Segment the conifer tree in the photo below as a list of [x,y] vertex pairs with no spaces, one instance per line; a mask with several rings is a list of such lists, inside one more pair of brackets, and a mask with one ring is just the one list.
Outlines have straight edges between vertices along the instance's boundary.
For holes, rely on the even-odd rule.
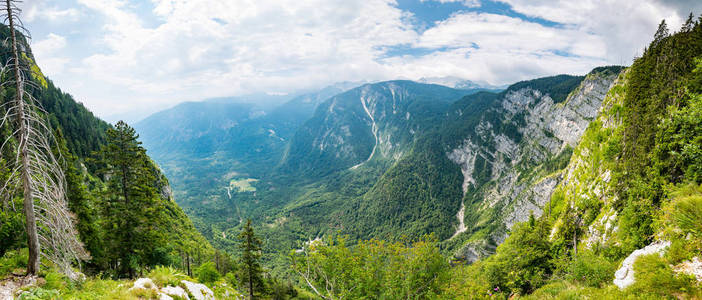
[[247,222],[239,236],[240,242],[239,246],[241,251],[240,262],[240,280],[247,288],[249,295],[249,299],[254,299],[255,292],[263,290],[264,286],[262,275],[263,271],[259,261],[261,257],[261,249],[262,243],[255,234],[251,225],[251,221],[249,218]]
[[652,43],[653,45],[657,45],[658,44],[664,39],[670,35],[669,30],[665,21],[666,20],[662,20],[658,27],[658,28],[654,36],[654,39]]
[[103,220],[105,224],[105,240],[108,245],[106,250],[113,266],[119,266],[119,274],[134,277],[138,267],[143,266],[160,243],[160,237],[158,231],[154,229],[158,209],[157,192],[154,184],[156,180],[146,150],[142,147],[135,130],[123,121],[119,121],[113,129],[107,131],[108,143],[100,150],[102,168],[101,173],[105,176],[107,183],[107,189],[103,206]]

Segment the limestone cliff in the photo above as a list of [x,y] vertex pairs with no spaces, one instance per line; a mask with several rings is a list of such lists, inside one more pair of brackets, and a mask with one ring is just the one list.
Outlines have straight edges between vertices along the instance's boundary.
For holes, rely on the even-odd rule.
[[454,236],[463,241],[463,247],[459,247],[456,256],[471,261],[490,253],[505,239],[510,228],[516,223],[526,221],[532,213],[536,217],[543,214],[554,190],[568,175],[563,169],[590,122],[598,116],[605,96],[612,86],[621,69],[598,68],[586,76],[564,101],[554,100],[551,95],[528,86],[509,90],[498,100],[502,103],[494,109],[494,114],[503,117],[495,119],[486,114],[468,137],[459,146],[447,152],[448,158],[460,166],[464,177],[463,186],[465,212],[458,212],[467,218],[458,222],[465,224],[465,236]]

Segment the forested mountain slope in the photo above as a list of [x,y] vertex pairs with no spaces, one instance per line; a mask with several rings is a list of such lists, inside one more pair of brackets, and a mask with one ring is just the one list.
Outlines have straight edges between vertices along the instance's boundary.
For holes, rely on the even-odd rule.
[[497,245],[503,241],[514,223],[526,220],[532,212],[538,216],[552,191],[562,179],[562,171],[585,128],[597,115],[605,94],[621,70],[620,66],[595,69],[585,76],[561,75],[517,83],[500,93],[486,92],[475,93],[406,81],[392,81],[366,85],[335,96],[320,104],[313,116],[292,136],[279,166],[267,173],[230,173],[216,189],[198,202],[186,203],[189,213],[206,236],[222,247],[227,248],[240,220],[250,217],[259,222],[262,234],[268,241],[268,258],[275,261],[277,252],[299,247],[302,241],[336,233],[346,234],[355,239],[379,238],[387,240],[414,239],[434,232],[446,250],[458,258],[473,261],[494,252]]
[[[325,238],[304,247],[302,254],[294,254],[294,267],[312,288],[334,282],[334,288],[316,291],[323,296],[404,294],[396,286],[415,288],[422,293],[457,299],[697,299],[702,295],[702,154],[702,25],[691,16],[679,31],[670,36],[664,21],[642,56],[624,71],[617,67],[598,68],[583,78],[572,78],[571,82],[550,78],[518,84],[499,95],[478,93],[472,100],[480,112],[471,114],[469,110],[455,110],[453,118],[464,118],[466,128],[446,132],[448,139],[430,139],[446,142],[444,154],[422,163],[400,162],[393,167],[404,166],[401,172],[383,174],[379,183],[392,174],[383,186],[398,186],[383,200],[399,202],[374,208],[386,209],[376,218],[382,226],[370,226],[373,230],[391,228],[402,234],[414,218],[394,218],[421,201],[407,201],[403,189],[425,182],[419,191],[431,191],[432,180],[417,170],[445,169],[442,160],[461,165],[457,182],[465,188],[466,214],[466,231],[442,243],[425,236],[412,245],[399,238],[400,244],[373,240],[349,246],[343,238]],[[442,264],[436,245],[460,250],[452,267]],[[543,88],[565,86],[560,96]],[[436,286],[432,279],[440,278],[443,286]],[[374,210],[365,210],[358,216],[366,216]],[[456,108],[466,108],[465,103],[457,102]]]
[[702,25],[691,16],[679,32],[670,35],[664,21],[645,53],[620,75],[602,103],[601,111],[589,125],[575,148],[566,168],[558,175],[561,179],[547,199],[543,215],[513,227],[510,237],[498,248],[496,254],[467,268],[466,291],[470,294],[499,286],[502,295],[534,293],[533,299],[570,297],[641,298],[667,298],[673,295],[678,298],[692,299],[700,297],[700,266],[696,263],[702,255],[699,225],[702,220],[702,158],[699,151],[702,139]]
[[317,109],[314,116],[300,127],[291,141],[280,170],[284,174],[299,174],[315,177],[350,168],[354,169],[375,158],[382,160],[395,160],[403,156],[415,139],[415,134],[425,132],[435,125],[450,103],[468,92],[437,85],[421,84],[409,81],[391,81],[366,85],[335,96],[321,104]]
[[[62,156],[62,166],[66,177],[68,205],[74,216],[80,239],[92,257],[85,263],[83,271],[89,273],[105,272],[121,277],[127,272],[159,264],[177,264],[185,267],[185,257],[197,255],[200,262],[208,255],[212,255],[214,250],[204,238],[197,232],[189,219],[174,201],[168,181],[155,164],[143,151],[134,138],[132,150],[115,148],[134,156],[131,163],[137,175],[127,180],[134,180],[135,193],[130,205],[115,210],[121,196],[114,193],[121,188],[114,185],[116,161],[106,155],[109,148],[115,146],[115,137],[109,135],[120,131],[96,117],[68,94],[59,89],[43,75],[34,60],[31,50],[27,47],[23,50],[22,63],[29,67],[34,88],[31,92],[46,112],[45,116],[55,131],[56,139],[54,151]],[[21,212],[21,198],[0,206],[0,256],[8,251],[26,246],[26,240]],[[0,92],[3,103],[13,100],[13,89],[5,86]],[[0,135],[3,141],[12,133],[11,124],[5,123]],[[127,225],[133,228],[127,231],[114,232],[113,228],[122,228],[124,220],[130,220]],[[9,28],[3,25],[0,29],[0,39],[4,39],[9,33]],[[0,164],[0,174],[3,179],[8,171],[3,160]],[[125,244],[117,234],[131,236],[131,244]],[[14,155],[7,146],[2,158],[9,159]],[[0,60],[6,61],[8,50],[2,47]],[[128,266],[124,260],[122,253],[132,253]],[[10,137],[10,143],[14,143],[14,139]]]

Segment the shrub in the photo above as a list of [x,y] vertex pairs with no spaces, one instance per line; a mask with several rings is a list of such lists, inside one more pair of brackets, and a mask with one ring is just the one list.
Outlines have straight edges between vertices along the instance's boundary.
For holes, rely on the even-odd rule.
[[7,275],[13,272],[17,269],[26,268],[26,263],[28,259],[28,252],[26,248],[17,250],[7,252],[0,260],[0,277]]
[[233,287],[235,288],[239,285],[239,281],[237,277],[235,272],[230,272],[225,275],[225,281]]
[[590,251],[582,251],[569,266],[568,271],[568,276],[570,280],[592,287],[599,287],[606,284],[614,277],[614,273],[616,269],[616,265],[604,258],[595,254]]
[[[20,212],[16,212],[9,210],[4,211],[0,210],[0,256],[2,256],[7,250],[17,248],[25,240],[23,216]],[[16,203],[13,205],[20,205],[22,204]],[[2,164],[1,160],[0,164]]]
[[697,238],[702,238],[702,195],[698,195],[683,197],[675,203],[671,218],[680,230],[685,234],[691,234]]
[[60,294],[58,290],[46,289],[39,287],[26,291],[22,292],[17,298],[19,300],[30,300],[51,299],[60,299]]
[[694,293],[693,278],[689,276],[676,274],[668,264],[657,254],[652,254],[639,257],[634,264],[634,273],[635,283],[628,288],[628,292],[632,294],[642,296],[647,295],[665,297],[673,295],[689,295]]
[[198,280],[203,283],[207,284],[211,284],[217,281],[221,276],[217,270],[213,262],[208,262],[203,264],[198,268],[196,269],[195,273]]
[[46,281],[46,282],[43,287],[45,289],[52,290],[61,290],[66,287],[66,282],[64,277],[62,274],[55,272],[48,272],[44,277]]
[[529,222],[520,223],[513,227],[512,234],[497,249],[496,254],[490,257],[484,261],[484,268],[482,272],[492,287],[505,292],[524,295],[545,284],[548,278],[554,270],[550,250],[551,246],[548,240],[549,233],[545,224],[535,221],[532,215]]
[[187,276],[179,272],[178,270],[171,267],[162,266],[158,266],[147,275],[154,283],[160,287],[170,286],[178,286],[181,280],[186,279]]

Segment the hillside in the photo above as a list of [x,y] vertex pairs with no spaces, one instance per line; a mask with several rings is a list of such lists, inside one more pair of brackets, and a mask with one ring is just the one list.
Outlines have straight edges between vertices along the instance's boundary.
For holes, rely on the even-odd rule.
[[[563,74],[524,80],[498,89],[451,76],[366,83],[345,82],[301,94],[271,93],[185,102],[152,115],[133,126],[121,121],[109,125],[44,76],[22,31],[11,31],[21,11],[6,1],[7,24],[0,27],[0,133],[0,300],[16,299],[440,299],[702,299],[702,17],[691,16],[673,34],[662,20],[651,42],[630,66],[599,66],[584,74]],[[405,58],[434,55],[422,49],[388,46],[373,49],[379,53],[398,52]],[[570,51],[552,50],[559,59],[598,59]],[[539,30],[562,30],[561,24],[540,24]],[[470,43],[470,55],[476,54],[485,43]],[[450,20],[466,14],[460,9],[451,13]],[[261,86],[269,85],[286,81],[277,78]],[[214,17],[213,22],[225,26],[225,20]]]
[[[241,155],[236,162],[226,163],[228,155],[221,152],[184,169],[184,161],[175,162],[170,167],[192,181],[184,192],[192,196],[184,204],[197,227],[216,245],[232,251],[230,238],[238,229],[237,223],[249,217],[258,221],[261,234],[269,242],[266,250],[268,262],[282,273],[285,259],[279,253],[299,246],[302,241],[335,233],[347,234],[354,239],[374,238],[396,240],[402,237],[412,239],[435,232],[446,253],[452,253],[459,259],[473,261],[492,253],[514,224],[526,220],[531,212],[540,215],[550,193],[562,179],[562,171],[589,122],[596,118],[605,95],[620,71],[620,67],[596,68],[586,76],[556,76],[517,83],[500,92],[469,92],[405,81],[394,81],[366,85],[332,97],[320,104],[313,115],[282,143],[281,155],[271,169],[260,161],[246,159]],[[242,143],[231,148],[250,146],[243,138],[229,140]],[[204,177],[192,174],[211,174]]]
[[[74,100],[71,95],[62,91],[41,73],[40,67],[35,64],[31,49],[25,47],[22,62],[32,71],[30,79],[36,87],[31,92],[45,111],[45,116],[56,133],[55,151],[62,156],[63,171],[66,175],[68,206],[73,214],[81,241],[91,258],[82,264],[82,271],[89,275],[100,273],[121,276],[115,265],[118,260],[113,256],[116,249],[129,249],[129,245],[114,245],[118,240],[110,232],[112,207],[111,184],[108,161],[102,156],[111,139],[110,132],[114,127],[96,117],[80,103]],[[120,217],[135,217],[131,222],[139,225],[146,217],[153,222],[148,225],[162,236],[144,234],[139,236],[148,239],[144,244],[151,248],[145,253],[138,253],[139,259],[134,261],[135,267],[144,268],[158,264],[176,264],[184,268],[187,255],[212,255],[214,249],[195,229],[186,215],[174,201],[168,180],[146,155],[138,157],[143,163],[144,178],[151,178],[144,188],[152,193],[149,200],[140,204],[142,209]],[[18,248],[27,247],[21,211],[22,198],[17,198],[8,203],[3,201],[0,217],[0,257]],[[9,139],[10,143],[14,143],[14,138],[9,137],[13,125],[5,122],[1,135],[3,140]],[[13,100],[10,87],[3,86],[1,93],[3,104]],[[3,158],[10,160],[13,154],[11,147],[4,147]],[[8,26],[1,26],[0,38],[5,38],[9,33]],[[9,51],[3,47],[1,60],[6,62]],[[3,160],[2,179],[7,177],[7,171]]]

